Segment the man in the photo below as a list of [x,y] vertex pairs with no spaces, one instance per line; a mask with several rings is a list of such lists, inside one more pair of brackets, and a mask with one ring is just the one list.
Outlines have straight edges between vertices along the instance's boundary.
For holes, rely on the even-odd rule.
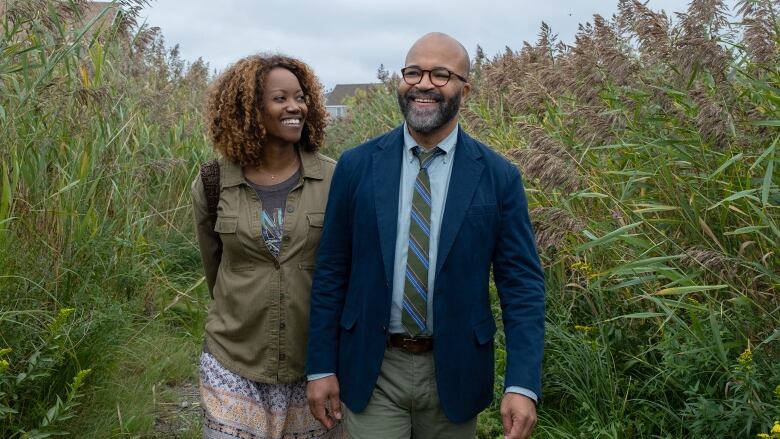
[[309,404],[316,418],[330,428],[341,415],[341,400],[345,405],[345,422],[353,438],[474,438],[477,414],[493,400],[494,340],[496,325],[491,313],[489,286],[491,265],[501,304],[506,338],[507,364],[501,410],[506,437],[528,438],[536,422],[535,404],[540,394],[544,323],[544,282],[519,171],[509,162],[459,129],[457,113],[464,97],[470,93],[468,53],[460,43],[443,33],[430,33],[417,40],[408,53],[398,89],[398,101],[405,118],[405,125],[344,153],[336,167],[330,191],[313,283],[307,362]]

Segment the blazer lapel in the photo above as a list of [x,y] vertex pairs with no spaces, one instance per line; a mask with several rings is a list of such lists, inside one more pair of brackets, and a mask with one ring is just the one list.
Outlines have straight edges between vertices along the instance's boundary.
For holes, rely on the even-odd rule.
[[484,166],[481,162],[482,155],[473,144],[473,140],[459,128],[458,141],[456,146],[453,167],[449,183],[448,192],[442,220],[437,257],[436,276],[438,276],[457,235],[478,185]]
[[399,194],[402,159],[403,135],[402,126],[390,132],[384,142],[380,143],[377,150],[373,155],[373,167],[372,171],[375,200],[375,207],[379,233],[382,258],[385,266],[386,278],[388,284],[392,283],[393,275],[394,258],[397,230]]

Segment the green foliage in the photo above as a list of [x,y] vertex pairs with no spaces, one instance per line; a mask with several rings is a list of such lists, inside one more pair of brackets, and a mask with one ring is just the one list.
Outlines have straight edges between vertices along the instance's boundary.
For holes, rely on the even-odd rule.
[[346,117],[333,122],[330,126],[327,135],[327,142],[321,152],[326,155],[335,158],[339,157],[344,150],[362,143],[387,131],[399,125],[403,120],[398,107],[394,87],[387,81],[383,86],[379,86],[368,91],[359,90],[355,96],[348,98],[346,104],[350,109]]
[[[116,386],[137,384],[140,392],[152,393],[152,387],[177,375],[176,367],[159,369],[144,363],[130,375],[121,369],[123,351],[143,331],[164,321],[169,331],[178,333],[187,358],[172,349],[150,359],[155,365],[164,364],[168,355],[183,363],[179,368],[191,378],[205,309],[199,262],[192,239],[188,192],[198,164],[211,154],[203,134],[200,109],[208,77],[208,66],[201,61],[186,65],[178,56],[178,48],[167,49],[158,30],[135,26],[133,13],[147,2],[140,0],[118,2],[126,9],[116,15],[113,5],[95,14],[76,1],[5,1],[0,24],[0,292],[0,348],[12,349],[0,356],[0,437],[43,437],[66,434],[77,423],[80,431],[91,431],[95,423],[103,426],[88,437],[100,436],[108,432],[154,435],[155,414],[139,404],[126,408],[124,423],[96,409],[103,402],[111,413],[117,413]],[[103,399],[96,389],[107,389]]]
[[[523,172],[532,218],[547,279],[548,305],[543,397],[536,437],[626,438],[641,437],[751,437],[769,432],[780,413],[774,390],[780,383],[780,315],[778,242],[780,238],[780,176],[776,173],[780,118],[780,29],[776,1],[738,1],[737,20],[728,19],[720,1],[692,1],[676,21],[638,2],[620,1],[617,14],[611,21],[595,15],[593,23],[580,28],[574,46],[559,45],[550,27],[542,26],[538,42],[487,60],[482,56],[472,75],[474,90],[460,114],[465,129],[515,162]],[[343,148],[344,139],[357,143],[398,116],[387,93],[355,99],[352,116],[331,127],[333,147]],[[498,335],[496,402],[479,417],[479,438],[494,438],[503,435],[497,406],[503,389],[502,335]]]

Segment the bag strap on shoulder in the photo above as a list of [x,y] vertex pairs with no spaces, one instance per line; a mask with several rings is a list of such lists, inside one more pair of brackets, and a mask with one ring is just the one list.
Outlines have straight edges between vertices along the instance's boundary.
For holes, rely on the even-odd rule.
[[[221,188],[220,185],[220,169],[219,164],[216,159],[205,162],[201,165],[200,172],[201,179],[203,183],[209,217],[212,225],[212,230],[216,226],[218,206]],[[218,242],[217,253],[217,258],[221,260],[223,244],[217,233]]]
[[220,196],[220,170],[217,160],[209,160],[201,165],[200,172],[204,188],[209,216],[213,225],[216,225],[217,213],[217,208]]

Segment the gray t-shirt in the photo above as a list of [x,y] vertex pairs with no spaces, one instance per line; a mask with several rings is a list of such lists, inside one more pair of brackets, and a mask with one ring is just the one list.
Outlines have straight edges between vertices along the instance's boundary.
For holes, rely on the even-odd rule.
[[295,174],[288,179],[278,184],[269,186],[257,185],[251,182],[247,182],[254,189],[262,205],[261,219],[262,229],[262,236],[267,247],[274,257],[278,257],[279,251],[281,246],[284,227],[284,215],[286,202],[290,190],[296,186],[300,179],[301,173],[300,168]]

